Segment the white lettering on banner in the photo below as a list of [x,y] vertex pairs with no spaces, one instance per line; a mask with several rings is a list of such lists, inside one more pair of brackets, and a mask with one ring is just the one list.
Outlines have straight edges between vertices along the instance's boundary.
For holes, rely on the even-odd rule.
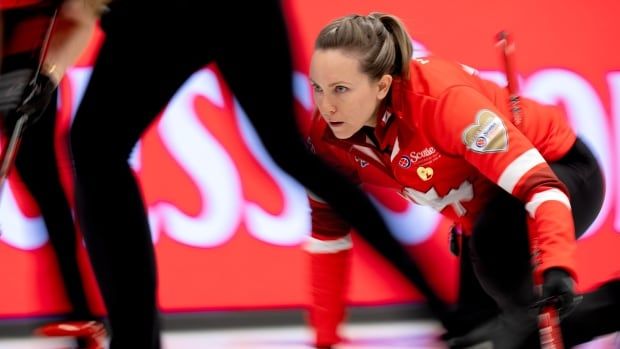
[[277,245],[293,245],[302,243],[310,230],[309,208],[304,190],[283,174],[267,155],[239,105],[235,104],[234,113],[237,117],[244,139],[255,156],[274,178],[283,194],[284,207],[281,213],[277,215],[268,214],[261,206],[244,200],[241,190],[242,185],[238,170],[226,151],[199,122],[190,103],[196,94],[205,95],[211,102],[224,107],[220,88],[212,71],[206,70],[197,73],[188,80],[167,107],[158,128],[164,143],[182,167],[187,171],[199,188],[204,202],[212,202],[209,212],[202,212],[198,218],[191,218],[179,212],[174,206],[167,204],[158,204],[153,208],[161,212],[161,221],[169,235],[179,241],[193,246],[206,247],[216,246],[231,238],[237,230],[242,218],[245,221],[249,232],[260,240]]
[[[87,84],[92,72],[92,67],[82,67],[80,68],[73,68],[67,72],[70,78],[71,79],[67,79],[72,83],[73,100],[71,114],[71,121],[75,116],[76,112],[85,92]],[[59,97],[59,101],[61,100]]]
[[[189,102],[194,94],[204,95],[213,103],[223,103],[217,80],[210,70],[202,70],[191,77],[175,97],[165,112],[158,130],[166,146],[200,191],[203,202],[213,203],[197,216],[190,216],[180,211],[174,203],[157,203],[149,208],[149,220],[156,242],[158,232],[163,231],[179,242],[195,246],[211,247],[223,244],[235,234],[243,222],[247,225],[249,233],[262,241],[279,245],[290,245],[302,240],[309,231],[305,195],[302,200],[299,186],[276,168],[252,135],[245,131],[249,129],[245,115],[236,114],[242,126],[248,147],[278,184],[284,198],[285,206],[279,215],[270,215],[256,203],[246,202],[241,191],[241,176],[226,150],[199,121]],[[620,148],[620,72],[610,72],[607,76],[610,94],[610,108],[612,118],[608,118],[604,107],[592,85],[579,75],[564,69],[542,69],[522,81],[524,95],[545,102],[563,104],[576,131],[591,146],[605,173],[607,192],[603,209],[587,234],[593,234],[608,216],[614,198],[616,203],[615,228],[620,232],[620,192],[617,181],[620,168],[612,166]],[[0,226],[3,232],[0,240],[19,249],[30,250],[46,244],[47,236],[42,219],[26,217],[15,202],[9,179],[0,199]],[[423,242],[435,229],[439,216],[432,216],[420,227],[420,217],[413,219],[413,215],[427,216],[419,207],[398,213],[376,201],[381,210],[401,241],[409,243]],[[68,76],[71,81],[75,108],[82,95],[91,70],[87,68],[71,69]],[[306,108],[310,108],[308,87],[301,82],[307,79],[298,72],[295,76],[295,97]],[[505,84],[504,73],[496,71],[480,71],[481,76]],[[138,168],[140,147],[132,157],[132,165]],[[280,233],[285,225],[287,234]],[[292,229],[288,224],[295,222]]]
[[276,215],[269,214],[261,206],[251,202],[246,202],[245,219],[249,232],[260,240],[277,245],[295,245],[303,242],[311,229],[310,211],[305,189],[299,185],[279,168],[275,164],[260,142],[246,115],[236,102],[235,111],[241,128],[242,138],[246,143],[248,148],[259,162],[265,167],[279,185],[280,189],[284,195],[284,208],[280,214]]
[[[524,95],[548,104],[560,104],[564,105],[574,130],[590,147],[601,165],[605,176],[606,192],[603,206],[597,218],[581,238],[587,237],[598,230],[609,214],[615,186],[611,160],[613,156],[609,153],[614,151],[610,139],[610,129],[607,119],[605,109],[600,100],[595,89],[584,79],[576,73],[562,69],[545,69],[537,72],[528,78],[524,85]],[[615,134],[616,139],[620,134]]]
[[41,247],[47,242],[48,238],[42,217],[31,218],[27,217],[23,214],[18,206],[14,196],[10,181],[6,181],[0,197],[0,230],[2,233],[0,240],[16,248],[24,250],[32,250]]
[[311,110],[313,107],[312,93],[308,84],[308,77],[296,71],[293,75],[294,95],[295,99],[307,110]]
[[[213,247],[224,243],[234,235],[240,223],[242,211],[242,203],[241,180],[232,160],[224,148],[205,128],[195,114],[192,104],[195,95],[203,95],[218,106],[223,106],[223,99],[215,76],[212,71],[201,70],[190,77],[171,100],[164,112],[157,128],[164,144],[173,155],[180,167],[184,169],[198,187],[203,205],[202,211],[194,217],[181,212],[173,203],[157,203],[154,207],[161,215],[160,220],[164,231],[177,241],[193,246],[206,247]],[[212,203],[205,209],[207,202]]]
[[611,116],[610,120],[613,124],[614,136],[615,153],[612,157],[615,161],[615,166],[615,175],[607,176],[615,181],[613,186],[615,194],[615,209],[616,207],[614,225],[615,231],[620,234],[620,184],[619,180],[620,174],[620,97],[620,72],[612,72],[607,75],[607,80],[610,92],[610,104]]

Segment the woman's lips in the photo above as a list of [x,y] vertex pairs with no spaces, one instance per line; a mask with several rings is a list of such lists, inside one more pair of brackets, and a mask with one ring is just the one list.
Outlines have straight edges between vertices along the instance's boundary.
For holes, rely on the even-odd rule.
[[335,127],[340,126],[344,124],[344,122],[338,122],[332,121],[334,122],[329,122],[330,126]]

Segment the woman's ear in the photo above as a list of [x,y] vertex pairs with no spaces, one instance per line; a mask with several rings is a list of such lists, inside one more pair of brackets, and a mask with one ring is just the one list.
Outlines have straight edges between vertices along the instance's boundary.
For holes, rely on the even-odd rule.
[[390,74],[385,74],[379,79],[378,86],[378,93],[377,97],[379,100],[383,100],[387,95],[390,89],[393,78]]

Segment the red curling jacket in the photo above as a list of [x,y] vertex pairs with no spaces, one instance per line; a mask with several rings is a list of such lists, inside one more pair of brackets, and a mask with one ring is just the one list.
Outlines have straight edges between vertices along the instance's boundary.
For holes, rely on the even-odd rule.
[[[471,234],[474,222],[497,191],[504,190],[522,201],[528,213],[529,233],[536,264],[535,277],[540,280],[541,272],[551,267],[563,267],[575,277],[573,255],[575,248],[574,229],[568,194],[563,184],[554,174],[548,164],[564,156],[575,141],[576,137],[560,108],[541,104],[527,99],[522,99],[523,120],[517,125],[511,120],[507,89],[482,79],[470,68],[434,57],[411,60],[411,80],[394,79],[388,108],[378,112],[376,128],[371,136],[363,129],[349,139],[340,140],[335,137],[318,111],[314,115],[308,141],[312,150],[335,166],[357,183],[369,183],[393,188],[414,203],[430,206],[460,225],[465,234]],[[311,198],[314,232],[320,236],[345,236],[350,228],[328,206]]]

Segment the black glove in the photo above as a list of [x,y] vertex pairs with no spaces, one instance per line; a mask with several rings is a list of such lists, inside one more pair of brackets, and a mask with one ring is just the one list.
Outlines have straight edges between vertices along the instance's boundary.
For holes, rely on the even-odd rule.
[[5,122],[10,126],[14,125],[17,118],[28,115],[28,121],[26,125],[30,125],[40,119],[52,98],[56,89],[56,84],[49,77],[44,74],[40,74],[35,77],[32,69],[21,69],[0,75],[0,111],[5,117]]
[[23,100],[24,94],[28,85],[32,78],[33,74],[32,69],[18,69],[0,74],[0,113],[6,115],[6,114],[14,111],[20,105]]
[[25,114],[29,115],[28,126],[40,119],[44,113],[54,95],[57,86],[46,74],[40,74],[32,79],[26,88],[24,95],[23,101],[16,111],[18,117]]
[[564,270],[560,268],[550,268],[544,272],[543,276],[542,295],[542,301],[548,301],[556,307],[561,316],[565,315],[573,309],[577,302],[578,297],[576,297],[574,289],[574,282],[570,275]]

